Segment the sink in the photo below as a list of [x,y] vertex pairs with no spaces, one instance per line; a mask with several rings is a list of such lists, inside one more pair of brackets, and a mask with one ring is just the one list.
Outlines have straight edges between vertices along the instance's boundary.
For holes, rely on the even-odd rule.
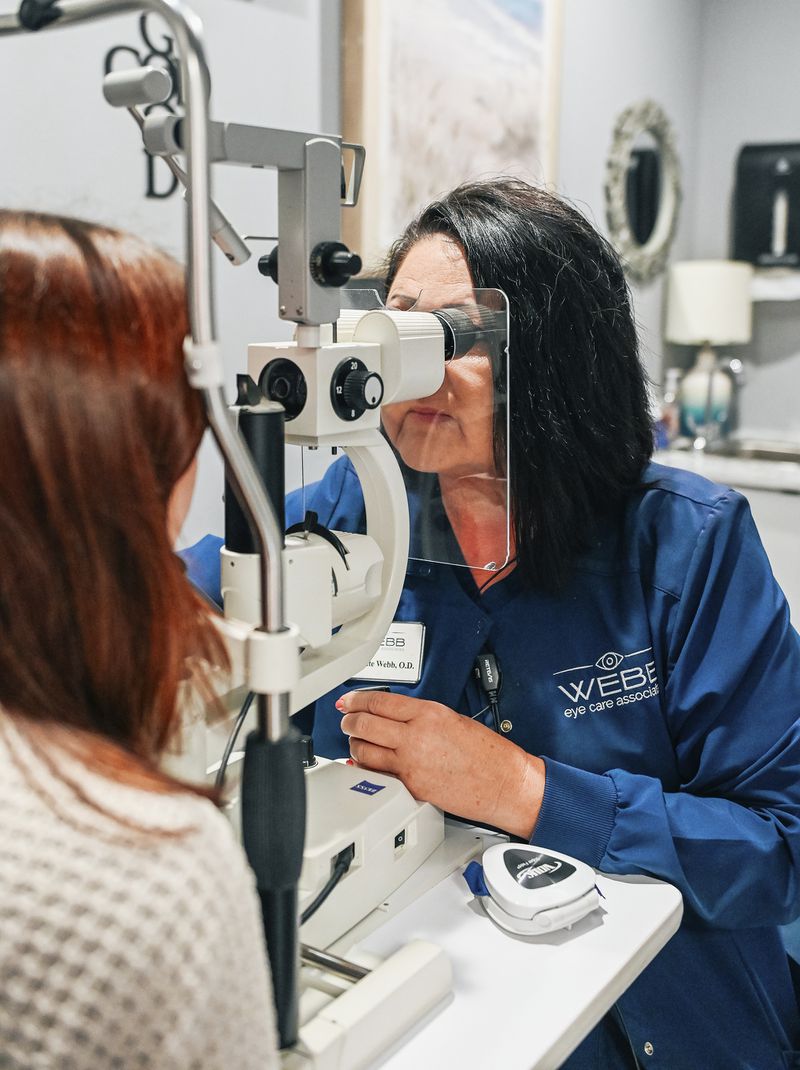
[[707,447],[705,452],[710,455],[759,460],[784,461],[800,463],[800,443],[772,440],[748,438],[717,441]]

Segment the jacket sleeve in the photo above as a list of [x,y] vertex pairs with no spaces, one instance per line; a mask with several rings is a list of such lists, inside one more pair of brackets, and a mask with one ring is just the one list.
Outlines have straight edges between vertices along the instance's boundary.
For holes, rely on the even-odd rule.
[[362,522],[363,504],[359,481],[349,457],[342,456],[329,467],[320,482],[293,491],[286,496],[285,515],[287,528],[303,521],[306,512],[312,510],[318,514],[319,522],[326,527],[337,528],[349,531],[356,530]]
[[208,533],[190,547],[178,551],[178,555],[184,563],[187,577],[196,588],[218,608],[222,607],[222,597],[220,587],[220,551],[223,545],[223,538]]
[[616,768],[599,775],[546,759],[546,789],[533,842],[572,853],[608,874],[641,873],[664,879],[681,890],[688,909],[718,927],[753,927],[786,923],[800,913],[800,638],[790,624],[788,605],[774,578],[744,497],[732,492],[715,503],[696,542],[683,587],[666,627],[667,672],[664,707],[675,749],[679,788],[666,792],[660,780]]

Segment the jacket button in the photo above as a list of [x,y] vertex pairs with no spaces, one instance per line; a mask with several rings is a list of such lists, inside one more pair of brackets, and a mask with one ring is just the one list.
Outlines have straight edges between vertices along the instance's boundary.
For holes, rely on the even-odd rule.
[[654,1048],[652,1043],[648,1041],[644,1045],[644,1051],[647,1056],[652,1056],[654,1052]]
[[512,730],[513,726],[512,721],[505,719],[501,722],[500,727],[502,732],[507,734]]

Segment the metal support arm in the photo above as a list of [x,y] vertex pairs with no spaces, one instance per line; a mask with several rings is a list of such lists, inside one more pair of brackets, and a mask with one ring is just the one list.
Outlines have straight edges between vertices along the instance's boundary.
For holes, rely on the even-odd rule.
[[[143,9],[163,16],[174,36],[179,53],[186,114],[183,124],[189,188],[186,231],[189,319],[192,333],[185,346],[186,366],[190,383],[203,395],[211,428],[228,468],[229,477],[252,528],[261,557],[262,627],[268,632],[284,631],[281,555],[283,536],[251,458],[232,423],[223,395],[222,363],[215,335],[211,249],[209,147],[208,142],[210,79],[202,42],[202,23],[181,0],[59,0],[53,21],[37,20],[39,31]],[[299,965],[299,944],[296,913],[296,881],[301,867],[305,795],[299,752],[289,728],[289,693],[259,695],[259,733],[247,742],[254,756],[248,774],[252,804],[248,806],[247,840],[251,846],[250,861],[258,879],[268,933],[275,950],[271,961],[281,1043],[286,1046],[296,1043],[298,1029],[297,992]],[[275,813],[288,803],[295,826],[291,836],[275,836]],[[0,16],[0,34],[31,32],[18,15]],[[277,857],[275,850],[283,841],[283,853]]]

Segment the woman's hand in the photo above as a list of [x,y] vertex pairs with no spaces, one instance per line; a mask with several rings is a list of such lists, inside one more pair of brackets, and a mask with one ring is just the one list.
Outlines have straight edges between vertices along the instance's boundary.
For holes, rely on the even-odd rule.
[[390,693],[366,690],[348,692],[335,703],[343,714],[341,728],[350,738],[350,756],[362,767],[397,775],[417,800],[430,802],[446,811],[529,840],[539,814],[545,783],[544,763],[486,727],[438,703]]

